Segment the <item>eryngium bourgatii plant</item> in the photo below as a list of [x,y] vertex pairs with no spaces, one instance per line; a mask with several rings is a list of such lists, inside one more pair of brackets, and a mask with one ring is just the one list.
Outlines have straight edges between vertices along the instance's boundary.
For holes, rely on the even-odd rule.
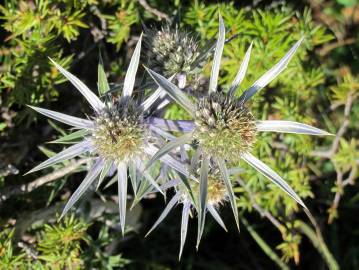
[[[99,178],[98,186],[109,173],[111,169],[117,171],[119,202],[120,221],[122,232],[124,232],[125,224],[127,192],[127,170],[140,172],[141,177],[130,177],[135,196],[138,189],[140,179],[149,183],[160,192],[162,192],[159,186],[149,173],[144,171],[145,164],[152,155],[158,151],[156,137],[161,131],[147,122],[148,116],[144,116],[156,99],[152,95],[139,106],[131,97],[133,90],[140,57],[142,34],[133,53],[125,79],[122,94],[116,101],[102,101],[83,83],[76,77],[51,60],[56,67],[80,92],[87,100],[94,110],[94,116],[89,119],[82,119],[46,109],[30,106],[31,108],[44,115],[69,125],[78,130],[64,138],[59,138],[62,141],[82,138],[82,141],[71,146],[35,167],[29,173],[44,169],[58,163],[78,156],[83,157],[87,152],[93,159],[93,163],[84,180],[70,198],[63,211],[61,217],[65,215],[87,189]],[[171,167],[188,176],[187,170],[181,163],[170,156],[166,156],[162,160]],[[99,88],[102,84],[106,90],[110,90],[103,70],[99,70]]]
[[207,96],[199,99],[195,105],[178,87],[162,76],[148,68],[147,70],[157,84],[166,92],[193,117],[193,121],[167,121],[163,128],[184,132],[185,134],[172,141],[159,150],[153,157],[147,166],[151,166],[161,156],[180,146],[193,141],[198,142],[197,153],[201,162],[199,202],[196,208],[198,212],[198,231],[197,246],[202,235],[206,210],[208,202],[207,198],[209,181],[207,177],[209,169],[208,164],[212,161],[218,166],[227,190],[227,195],[232,207],[237,226],[239,226],[236,202],[229,174],[227,169],[226,162],[231,163],[235,162],[239,159],[243,160],[278,186],[301,205],[305,207],[304,203],[291,187],[275,172],[251,154],[250,152],[258,132],[269,131],[313,135],[330,135],[326,131],[301,123],[289,121],[256,121],[246,105],[250,98],[277,77],[285,68],[299,46],[302,40],[297,41],[282,59],[261,77],[237,99],[234,94],[244,77],[248,66],[252,43],[246,53],[244,59],[234,80],[226,93],[217,91],[220,63],[225,41],[225,29],[223,21],[220,16],[219,21],[219,35],[214,55],[209,87]]

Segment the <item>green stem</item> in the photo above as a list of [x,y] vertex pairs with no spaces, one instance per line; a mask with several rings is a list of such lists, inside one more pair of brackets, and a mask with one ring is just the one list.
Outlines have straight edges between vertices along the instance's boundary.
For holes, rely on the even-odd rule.
[[266,255],[280,267],[280,269],[287,270],[289,270],[289,268],[278,256],[273,250],[260,236],[253,228],[253,227],[249,225],[248,221],[244,218],[242,216],[241,220],[250,234],[263,251]]
[[299,229],[307,236],[314,246],[322,256],[327,265],[330,270],[339,270],[340,268],[337,262],[329,250],[320,234],[318,236],[313,229],[305,223],[301,221],[299,221]]

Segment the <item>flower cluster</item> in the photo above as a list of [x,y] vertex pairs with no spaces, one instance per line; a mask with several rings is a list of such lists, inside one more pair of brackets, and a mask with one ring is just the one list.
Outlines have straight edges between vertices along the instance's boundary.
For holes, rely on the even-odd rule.
[[[255,94],[267,85],[283,71],[299,46],[302,40],[298,41],[279,62],[257,80],[238,99],[235,94],[245,75],[249,63],[252,43],[249,47],[235,79],[228,88],[218,86],[218,80],[222,53],[225,43],[225,26],[220,16],[218,38],[212,49],[200,49],[197,41],[176,27],[173,31],[167,24],[160,31],[146,30],[145,52],[141,54],[149,57],[144,63],[148,66],[147,71],[155,83],[155,87],[148,89],[148,84],[144,85],[139,84],[137,91],[143,93],[134,99],[132,95],[141,53],[142,34],[137,44],[126,74],[122,93],[110,98],[101,99],[88,88],[77,78],[52,60],[58,70],[74,85],[87,100],[95,112],[92,118],[83,119],[36,107],[31,107],[40,113],[78,129],[60,140],[70,142],[76,138],[81,140],[32,169],[30,172],[41,170],[68,159],[78,157],[92,159],[91,166],[84,180],[73,194],[66,205],[62,215],[66,214],[88,188],[98,179],[100,184],[109,175],[115,172],[118,185],[119,208],[121,229],[125,231],[126,205],[129,179],[131,183],[135,202],[140,201],[147,193],[156,192],[164,194],[171,189],[175,194],[168,202],[163,212],[150,231],[160,224],[174,206],[182,204],[180,257],[185,242],[189,217],[196,213],[198,221],[197,248],[202,235],[207,211],[225,230],[226,228],[218,212],[228,202],[231,206],[237,226],[239,226],[239,220],[235,194],[233,190],[235,176],[239,169],[235,167],[240,159],[244,161],[275,184],[305,208],[304,203],[291,187],[275,172],[251,154],[258,132],[280,132],[313,135],[329,135],[329,133],[305,124],[289,121],[274,120],[268,121],[257,121],[249,109],[248,102]],[[200,98],[183,91],[183,76],[193,74],[200,63],[213,53],[212,70],[206,95]],[[158,118],[164,107],[175,101],[192,116],[192,120],[175,120]],[[109,85],[100,64],[98,85],[109,91]],[[150,167],[155,164],[159,164],[160,172],[157,177],[153,175]],[[178,85],[170,81],[177,75]]]

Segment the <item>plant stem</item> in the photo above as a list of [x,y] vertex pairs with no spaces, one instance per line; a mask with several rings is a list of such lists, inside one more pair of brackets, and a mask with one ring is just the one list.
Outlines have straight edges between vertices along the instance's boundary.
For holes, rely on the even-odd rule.
[[327,265],[328,269],[332,270],[336,270],[340,269],[338,263],[330,252],[328,248],[322,238],[318,236],[312,228],[305,223],[301,221],[299,221],[299,228],[303,234],[307,236],[314,246],[322,256]]
[[244,218],[242,216],[241,220],[250,234],[263,251],[266,255],[280,267],[280,269],[288,270],[290,269],[278,256],[273,250],[260,236],[253,228],[253,227],[249,225],[248,221]]

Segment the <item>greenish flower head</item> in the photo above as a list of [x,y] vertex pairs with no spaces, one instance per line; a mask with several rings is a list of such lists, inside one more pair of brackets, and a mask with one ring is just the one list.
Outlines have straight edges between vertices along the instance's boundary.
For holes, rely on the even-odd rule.
[[197,104],[195,115],[195,123],[196,127],[194,131],[194,137],[199,143],[204,152],[213,156],[226,159],[231,162],[238,161],[242,153],[250,151],[255,141],[256,129],[255,119],[249,110],[241,103],[231,97],[218,92],[214,92],[200,100]]
[[[221,175],[217,172],[208,176],[207,181],[207,203],[216,207],[219,206],[225,202],[227,198],[227,191],[225,185],[221,179]],[[195,182],[197,183],[193,186],[194,195],[198,197],[200,191],[199,190],[199,183]]]
[[[219,169],[210,169],[207,179],[207,203],[215,207],[219,207],[221,205],[227,200],[228,194],[225,185],[223,181]],[[193,193],[194,198],[199,198],[200,190],[200,186],[199,182],[194,181],[190,181],[189,184]],[[189,199],[188,193],[184,186],[180,191],[184,194],[182,195],[183,199]],[[194,173],[199,181],[199,174],[200,169],[198,167],[198,171]]]
[[150,68],[162,74],[166,77],[169,77],[175,74],[192,74],[194,71],[193,65],[200,54],[197,40],[186,32],[181,32],[177,26],[173,29],[168,25],[164,25],[160,30],[147,30],[145,43],[148,51],[146,57],[148,56]]
[[123,100],[107,106],[101,111],[95,120],[95,126],[92,139],[94,143],[96,150],[100,156],[107,160],[117,161],[128,160],[141,153],[144,143],[146,137],[146,133],[143,124],[142,113],[141,111],[132,99],[123,99]]

